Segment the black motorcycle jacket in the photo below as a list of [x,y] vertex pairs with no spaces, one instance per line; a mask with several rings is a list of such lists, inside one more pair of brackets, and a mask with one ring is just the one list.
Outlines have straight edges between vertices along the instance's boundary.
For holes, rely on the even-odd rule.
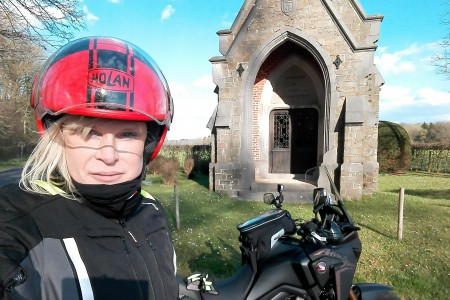
[[23,191],[16,184],[0,188],[0,299],[62,299],[66,300],[91,299],[178,299],[178,285],[175,278],[175,254],[169,235],[168,223],[160,203],[145,194],[142,203],[133,214],[125,219],[106,218],[79,202],[56,195],[51,196],[35,194]]

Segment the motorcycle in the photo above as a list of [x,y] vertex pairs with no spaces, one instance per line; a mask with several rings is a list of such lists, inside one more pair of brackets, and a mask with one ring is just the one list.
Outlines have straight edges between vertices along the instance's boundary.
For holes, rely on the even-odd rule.
[[399,299],[392,291],[392,287],[373,283],[355,284],[353,279],[362,248],[358,233],[359,228],[353,222],[339,195],[327,167],[317,167],[306,171],[305,178],[307,182],[313,180],[318,187],[313,190],[313,208],[314,218],[308,221],[293,219],[288,211],[281,207],[284,200],[283,185],[278,185],[278,196],[271,193],[264,193],[264,202],[276,208],[238,225],[240,248],[242,256],[242,265],[232,277],[214,281],[209,280],[208,275],[200,273],[187,277],[177,276],[181,299],[207,300],[212,299],[238,300],[242,299],[253,300],[260,299],[283,300],[342,300],[346,299],[357,300],[390,300]]

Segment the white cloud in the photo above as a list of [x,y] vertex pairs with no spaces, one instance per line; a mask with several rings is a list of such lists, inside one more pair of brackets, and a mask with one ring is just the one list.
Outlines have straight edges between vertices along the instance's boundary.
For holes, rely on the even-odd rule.
[[213,92],[213,86],[211,76],[205,76],[186,84],[172,81],[168,83],[174,100],[174,117],[172,126],[168,134],[168,139],[172,140],[196,138],[202,138],[210,135],[210,130],[206,126],[214,110],[217,103],[217,97]]
[[213,82],[212,78],[210,75],[206,75],[198,79],[193,82],[193,85],[200,88],[204,88],[212,90],[214,89],[215,85]]
[[443,121],[450,121],[450,113],[445,114],[444,112],[444,114],[440,114],[434,115],[432,121],[436,122]]
[[161,15],[161,20],[164,20],[162,21],[169,19],[175,12],[175,8],[171,5],[167,5],[164,9]]
[[417,99],[416,97],[417,102],[429,105],[436,106],[449,105],[449,110],[450,108],[450,93],[448,92],[437,91],[431,88],[427,87],[420,89],[417,94]]
[[221,26],[225,29],[227,29],[231,28],[231,27],[233,23],[234,22],[229,21],[225,21],[225,20],[221,22]]
[[[19,19],[26,20],[26,22],[32,25],[33,26],[39,27],[41,23],[41,22],[26,9],[21,5],[11,5],[9,1],[4,4],[4,5],[15,14],[17,14]],[[64,17],[64,16],[63,12],[59,9],[55,7],[51,6],[46,8],[46,12],[52,17],[58,19],[60,19]]]
[[83,12],[85,13],[86,17],[87,20],[92,22],[94,21],[98,21],[99,19],[100,18],[96,16],[89,11],[87,6],[85,4],[83,7]]
[[188,92],[185,86],[174,81],[170,81],[169,84],[170,91],[173,97],[175,96],[173,95],[181,96]]
[[399,74],[397,73],[414,72],[415,70],[415,66],[412,62],[408,61],[404,61],[403,59],[404,54],[400,52],[394,53],[383,53],[379,56],[376,56],[374,60],[375,63],[380,70],[382,74],[390,73]]
[[394,86],[386,85],[381,87],[380,96],[380,105],[384,110],[389,110],[401,107],[420,105],[437,106],[441,106],[450,105],[450,92],[440,91],[436,90],[430,87],[425,87],[415,90],[409,87],[401,86]]
[[225,28],[231,28],[231,27],[233,23],[233,21],[229,21],[230,17],[228,13],[224,14],[221,18],[222,22],[221,20],[221,25]]
[[380,96],[380,110],[388,111],[396,109],[400,107],[409,106],[414,104],[414,96],[411,89],[407,87],[399,86],[395,86],[385,85],[381,87]]
[[410,73],[415,72],[420,69],[430,69],[430,59],[435,53],[439,51],[437,43],[429,43],[420,45],[416,44],[412,44],[407,48],[394,52],[388,52],[388,48],[384,47],[379,48],[375,57],[374,61],[380,71],[384,75]]
[[414,123],[419,122],[429,122],[446,121],[450,120],[450,93],[434,89],[430,87],[426,87],[415,89],[410,87],[385,85],[381,87],[380,96],[380,119],[389,120],[396,122]]
[[64,16],[63,12],[59,9],[55,7],[48,7],[47,12],[48,10],[48,13],[54,17],[59,19],[64,17]]
[[408,56],[419,53],[423,51],[424,47],[426,47],[426,45],[418,46],[417,44],[413,44],[409,46],[409,47],[402,50],[396,52],[398,55],[404,57],[404,56]]
[[109,0],[107,1],[115,4],[121,3],[122,0]]

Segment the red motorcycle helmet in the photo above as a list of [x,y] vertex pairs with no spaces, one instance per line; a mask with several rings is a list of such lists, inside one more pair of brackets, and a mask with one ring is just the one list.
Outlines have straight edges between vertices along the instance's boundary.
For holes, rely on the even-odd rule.
[[38,129],[42,134],[53,120],[64,114],[76,115],[101,118],[148,122],[148,132],[144,159],[147,163],[155,158],[161,147],[171,123],[173,115],[173,102],[168,85],[164,76],[154,60],[140,48],[126,41],[109,37],[86,37],[71,42],[56,51],[46,62],[41,72],[35,79],[30,102],[35,114]]

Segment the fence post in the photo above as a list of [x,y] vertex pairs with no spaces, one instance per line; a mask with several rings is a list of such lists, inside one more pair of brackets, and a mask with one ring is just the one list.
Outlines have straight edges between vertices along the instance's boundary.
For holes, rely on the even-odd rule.
[[403,220],[404,202],[404,188],[400,188],[399,197],[399,201],[398,220],[398,240],[402,240],[403,236]]
[[175,208],[176,226],[177,230],[181,229],[180,228],[179,208],[179,204],[178,189],[176,183],[174,186],[174,192],[175,204]]

